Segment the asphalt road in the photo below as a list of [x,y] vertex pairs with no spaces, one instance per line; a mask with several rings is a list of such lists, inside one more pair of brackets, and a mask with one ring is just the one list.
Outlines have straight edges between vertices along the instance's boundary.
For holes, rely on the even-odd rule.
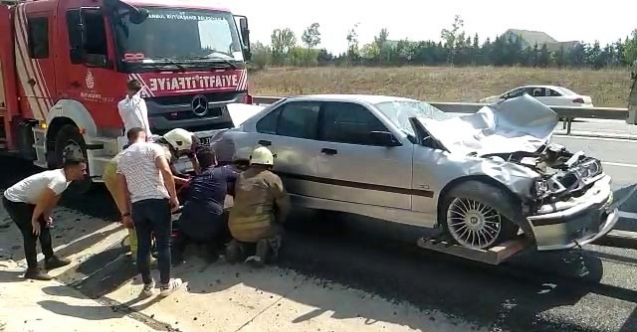
[[[279,265],[305,274],[325,278],[397,301],[408,301],[424,311],[440,311],[482,327],[489,327],[489,331],[599,331],[628,332],[637,331],[637,251],[588,245],[580,252],[537,253],[527,252],[496,268],[414,248],[413,243],[422,234],[420,230],[359,217],[347,216],[331,222],[304,217],[305,226],[288,234]],[[637,142],[618,140],[556,136],[555,141],[574,150],[582,150],[603,159],[606,172],[613,177],[617,200],[622,200],[633,187],[637,174]],[[62,204],[87,214],[106,219],[114,219],[116,212],[105,190],[97,189],[89,195],[63,198]],[[0,187],[4,188],[36,170],[26,163],[4,158],[0,162]],[[105,276],[112,276],[112,271],[96,272],[86,283],[93,283],[93,287],[82,287],[89,297],[105,293]],[[617,228],[637,230],[637,219],[623,218]],[[637,199],[629,198],[621,207],[622,211],[637,213]],[[115,258],[103,256],[102,261],[91,262],[99,268]],[[130,271],[119,278],[129,278],[135,271]],[[355,315],[355,310],[336,315]]]

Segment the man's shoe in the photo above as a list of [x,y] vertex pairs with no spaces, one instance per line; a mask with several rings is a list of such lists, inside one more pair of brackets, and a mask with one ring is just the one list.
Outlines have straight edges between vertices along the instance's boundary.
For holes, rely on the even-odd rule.
[[151,282],[147,284],[144,284],[142,291],[142,295],[145,296],[150,296],[154,295],[155,283],[154,279],[151,279]]
[[161,285],[160,288],[160,295],[161,297],[165,297],[169,295],[180,288],[184,285],[183,281],[179,278],[171,278],[168,284]]
[[261,268],[265,266],[264,260],[259,256],[255,255],[251,255],[253,256],[249,256],[245,261],[245,263],[255,268]]
[[70,264],[72,262],[68,259],[62,259],[55,256],[53,256],[45,261],[45,269],[50,270],[62,267]]
[[38,268],[39,269],[31,269],[27,270],[24,276],[25,279],[37,280],[44,281],[48,281],[53,279],[50,275],[43,271]]

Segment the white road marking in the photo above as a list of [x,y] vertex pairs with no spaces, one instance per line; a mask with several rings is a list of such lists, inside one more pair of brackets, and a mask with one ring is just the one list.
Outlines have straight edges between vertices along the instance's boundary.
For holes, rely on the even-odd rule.
[[619,217],[627,219],[630,219],[637,220],[637,213],[631,212],[619,211],[618,213]]
[[[619,142],[634,143],[634,139],[624,138],[601,137],[589,136],[582,136],[568,135],[556,133],[555,132],[554,137],[573,139],[592,140],[608,141]],[[612,135],[614,133],[608,133]],[[616,134],[619,135],[623,135],[621,134]]]
[[602,164],[606,164],[606,165],[622,167],[637,168],[637,164],[618,163],[614,162],[606,162],[602,161]]

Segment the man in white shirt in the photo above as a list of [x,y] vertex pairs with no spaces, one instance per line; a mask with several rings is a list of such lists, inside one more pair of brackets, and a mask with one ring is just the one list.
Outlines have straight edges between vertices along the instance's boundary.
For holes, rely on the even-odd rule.
[[70,264],[70,260],[58,258],[54,255],[50,230],[52,221],[51,214],[62,194],[67,188],[71,181],[80,180],[86,176],[86,161],[81,158],[69,157],[65,159],[63,168],[46,171],[27,177],[6,190],[3,195],[2,200],[4,208],[21,231],[24,242],[24,249],[28,267],[24,277],[28,279],[43,280],[50,280],[51,278],[48,274],[38,268],[36,244],[39,239],[45,259],[45,268],[49,270]]
[[154,293],[155,283],[151,276],[150,264],[151,244],[151,236],[155,236],[158,255],[157,259],[160,275],[160,295],[165,297],[183,285],[183,281],[178,278],[171,278],[170,242],[172,227],[171,212],[179,207],[175,186],[165,149],[158,144],[144,141],[142,133],[138,133],[133,142],[120,157],[117,169],[118,186],[120,190],[118,197],[120,201],[119,207],[124,225],[133,224],[136,232],[138,244],[137,253],[137,265],[144,284],[143,294],[149,296]]
[[138,127],[144,129],[146,136],[150,139],[152,135],[150,130],[148,118],[148,113],[145,101],[141,96],[142,84],[137,80],[133,79],[127,82],[127,95],[125,99],[121,100],[118,104],[118,108],[119,114],[124,124],[125,133],[127,133],[130,129]]

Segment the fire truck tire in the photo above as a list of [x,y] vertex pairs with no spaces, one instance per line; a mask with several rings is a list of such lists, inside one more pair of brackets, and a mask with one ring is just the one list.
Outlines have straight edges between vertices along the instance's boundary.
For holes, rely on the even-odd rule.
[[[62,127],[58,132],[55,139],[56,144],[55,147],[55,158],[59,165],[62,165],[64,158],[67,153],[72,153],[76,154],[81,153],[82,156],[86,158],[86,145],[84,139],[79,130],[75,125],[67,124]],[[79,181],[73,181],[65,191],[72,195],[81,195],[86,193],[93,188],[93,184],[89,176],[85,180]]]

